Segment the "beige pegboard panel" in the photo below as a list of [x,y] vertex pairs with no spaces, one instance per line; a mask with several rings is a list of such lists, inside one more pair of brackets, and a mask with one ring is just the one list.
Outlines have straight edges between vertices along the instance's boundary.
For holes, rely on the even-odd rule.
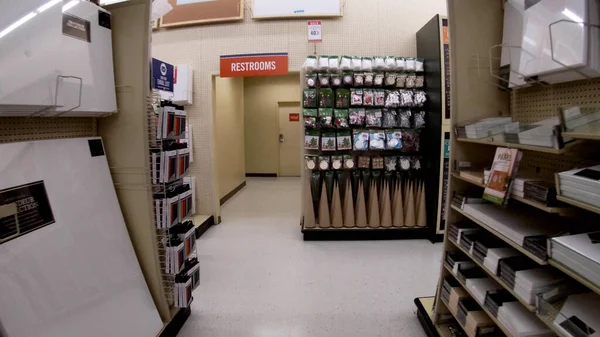
[[65,138],[90,137],[97,136],[97,122],[95,118],[55,117],[57,118],[37,117],[5,117],[0,119],[0,143],[43,140]]

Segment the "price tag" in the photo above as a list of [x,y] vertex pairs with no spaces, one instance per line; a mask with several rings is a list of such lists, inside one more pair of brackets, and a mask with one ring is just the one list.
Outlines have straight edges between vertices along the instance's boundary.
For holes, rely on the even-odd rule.
[[308,21],[308,41],[311,42],[322,42],[322,25],[321,21]]

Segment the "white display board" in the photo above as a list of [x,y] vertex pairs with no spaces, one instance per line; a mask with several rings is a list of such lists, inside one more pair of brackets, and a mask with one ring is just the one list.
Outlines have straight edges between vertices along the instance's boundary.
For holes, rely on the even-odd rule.
[[284,1],[278,0],[253,0],[252,12],[254,19],[273,19],[282,18],[305,17],[325,17],[342,16],[342,11],[341,0],[288,0]]

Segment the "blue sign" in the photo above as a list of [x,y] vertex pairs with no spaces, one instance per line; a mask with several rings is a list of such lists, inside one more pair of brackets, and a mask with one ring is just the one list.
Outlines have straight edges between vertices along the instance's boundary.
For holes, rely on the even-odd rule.
[[172,92],[174,91],[174,66],[154,58],[152,60],[152,88],[165,91]]

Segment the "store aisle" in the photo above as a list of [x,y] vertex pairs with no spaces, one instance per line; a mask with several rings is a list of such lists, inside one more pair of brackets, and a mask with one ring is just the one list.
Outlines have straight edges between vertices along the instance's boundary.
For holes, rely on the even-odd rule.
[[442,246],[425,240],[405,241],[303,242],[299,226],[300,178],[255,178],[248,180],[245,188],[226,203],[222,209],[223,224],[211,228],[199,241],[198,252],[201,265],[201,286],[195,291],[191,316],[180,332],[179,337],[285,337],[354,337],[389,336],[420,337],[425,335],[414,313],[413,299],[417,296],[432,295],[437,283]]

